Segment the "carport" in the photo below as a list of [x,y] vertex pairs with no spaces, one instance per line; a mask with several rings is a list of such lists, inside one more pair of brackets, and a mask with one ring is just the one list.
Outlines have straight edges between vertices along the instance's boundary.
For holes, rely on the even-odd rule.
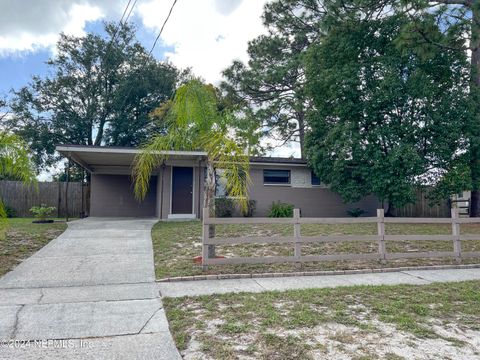
[[152,173],[148,192],[144,200],[140,202],[134,197],[132,178],[132,167],[135,156],[141,151],[135,148],[71,145],[58,145],[57,151],[85,169],[90,175],[90,216],[97,217],[155,217],[163,219],[198,218],[201,212],[200,207],[203,197],[203,170],[206,153],[202,152],[196,152],[170,151],[161,153],[167,155],[167,160]]

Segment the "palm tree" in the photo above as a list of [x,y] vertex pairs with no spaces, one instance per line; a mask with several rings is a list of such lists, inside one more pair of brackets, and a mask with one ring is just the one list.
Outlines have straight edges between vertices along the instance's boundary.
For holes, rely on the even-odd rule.
[[[36,183],[35,170],[29,155],[29,149],[27,144],[19,137],[4,131],[0,133],[0,177],[19,180],[26,184]],[[0,199],[0,227],[0,238],[4,238],[7,224],[5,221],[7,214],[2,200]]]
[[[170,150],[197,151],[201,150],[207,152],[207,171],[205,185],[204,208],[208,208],[211,216],[215,216],[215,193],[216,183],[215,168],[223,169],[223,174],[226,179],[227,194],[238,201],[243,210],[248,207],[249,165],[249,160],[243,149],[234,138],[231,128],[232,115],[218,110],[216,93],[213,86],[206,85],[197,80],[193,80],[178,89],[173,99],[156,110],[158,114],[167,112],[167,131],[163,134],[157,134],[146,144],[142,147],[142,151],[136,157],[133,171],[135,196],[141,201],[145,197],[152,171],[168,158],[163,152]],[[210,248],[210,256],[214,256],[213,247]],[[210,226],[210,234],[214,233],[214,227]]]

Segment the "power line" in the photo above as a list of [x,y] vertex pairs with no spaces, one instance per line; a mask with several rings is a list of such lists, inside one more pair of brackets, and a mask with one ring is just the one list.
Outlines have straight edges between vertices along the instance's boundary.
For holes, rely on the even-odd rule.
[[165,26],[168,21],[173,10],[177,2],[177,0],[174,0],[172,4],[168,14],[157,36],[149,53],[149,57],[151,55],[163,31]]
[[[160,30],[148,54],[149,55],[144,58],[144,62],[140,64],[140,66],[138,70],[142,70],[147,64],[150,57],[166,25],[177,2],[177,0],[174,0],[171,6],[168,14],[164,21]],[[125,105],[126,100],[130,95],[133,87],[129,87],[126,94],[123,96],[122,107]],[[133,5],[127,17],[127,21],[131,12],[137,1],[138,0],[135,0]],[[143,73],[140,72],[140,78],[143,79]],[[130,2],[132,0],[129,0],[129,4]],[[128,3],[127,6],[128,8]]]
[[119,22],[120,24],[122,23],[126,13],[130,5],[131,1],[132,0],[129,0],[127,5],[124,10],[121,18]]
[[127,22],[137,2],[137,0],[135,0],[129,11],[127,16],[125,17],[130,6],[132,0],[129,0],[124,10],[121,18],[119,22],[119,26],[114,29],[114,32],[107,46],[106,52],[104,56],[104,59],[108,59],[108,56],[110,52],[113,42],[115,41],[118,34],[120,30]]
[[[137,0],[135,0],[124,22],[124,24],[127,23],[128,20],[137,2]],[[129,4],[130,2],[132,0],[129,0]],[[127,6],[128,8],[128,5]],[[123,19],[123,16],[122,17]],[[121,24],[121,21],[120,22]]]
[[124,10],[121,18],[119,22],[119,27],[115,29],[115,31],[110,41],[109,46],[112,44],[116,37],[118,33],[120,28],[121,28],[127,23],[130,16],[137,2],[137,0],[135,0],[129,11],[127,16],[125,17],[130,6],[132,0],[129,0]]

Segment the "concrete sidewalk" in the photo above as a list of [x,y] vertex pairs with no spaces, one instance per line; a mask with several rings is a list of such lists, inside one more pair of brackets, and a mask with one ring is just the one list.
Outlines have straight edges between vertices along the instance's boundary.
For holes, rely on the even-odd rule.
[[397,285],[402,284],[423,285],[438,282],[454,282],[472,280],[480,280],[480,268],[463,269],[423,270],[360,274],[338,275],[286,277],[233,279],[223,280],[206,280],[171,282],[162,282],[157,284],[162,297],[175,297],[205,295],[239,292],[260,292],[277,290],[281,291],[297,289],[322,288],[328,288],[344,286],[367,285]]
[[5,342],[0,348],[0,359],[181,359],[171,337],[154,276],[153,252],[150,233],[155,220],[101,219],[90,218],[69,223],[68,229],[59,237],[0,279],[0,341]]

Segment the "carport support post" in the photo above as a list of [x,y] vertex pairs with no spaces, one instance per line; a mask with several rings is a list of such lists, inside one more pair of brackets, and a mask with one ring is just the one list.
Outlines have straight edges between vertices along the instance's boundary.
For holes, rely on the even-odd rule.
[[70,168],[70,155],[68,158],[66,169],[66,178],[65,197],[65,212],[66,222],[70,221],[69,220],[68,201],[68,190],[69,186]]
[[80,218],[84,218],[85,217],[84,204],[84,184],[85,172],[83,168],[82,169],[81,189],[81,211]]

